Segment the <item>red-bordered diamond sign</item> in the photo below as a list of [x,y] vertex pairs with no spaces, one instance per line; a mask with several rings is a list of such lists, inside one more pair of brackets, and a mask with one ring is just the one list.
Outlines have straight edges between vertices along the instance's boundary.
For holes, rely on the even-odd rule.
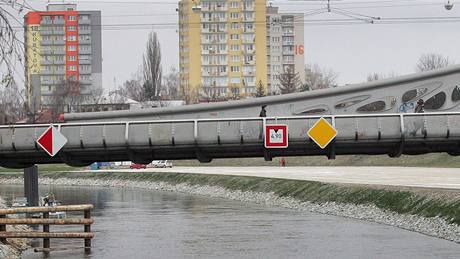
[[282,125],[278,124],[276,125],[266,125],[265,128],[265,139],[264,143],[266,148],[287,148],[288,146],[288,126],[286,125]]
[[66,137],[59,132],[55,127],[51,126],[37,139],[37,141],[38,145],[44,149],[51,157],[54,157],[64,146],[67,142],[67,141]]

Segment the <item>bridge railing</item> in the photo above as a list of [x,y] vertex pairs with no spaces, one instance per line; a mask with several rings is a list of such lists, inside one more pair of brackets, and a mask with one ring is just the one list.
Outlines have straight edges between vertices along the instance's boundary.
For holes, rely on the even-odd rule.
[[[394,114],[367,114],[312,116],[298,116],[255,118],[224,118],[185,120],[164,120],[123,122],[103,122],[55,124],[68,140],[64,150],[91,148],[132,147],[149,145],[162,146],[231,144],[246,143],[264,143],[261,134],[264,124],[282,123],[289,125],[289,142],[304,141],[308,139],[307,132],[321,116],[325,118],[339,131],[335,141],[372,140],[395,140],[404,138],[413,140],[429,138],[439,138],[460,137],[460,112],[451,112],[449,113]],[[4,151],[39,150],[35,142],[48,126],[43,125],[22,125],[0,126],[0,152]]]

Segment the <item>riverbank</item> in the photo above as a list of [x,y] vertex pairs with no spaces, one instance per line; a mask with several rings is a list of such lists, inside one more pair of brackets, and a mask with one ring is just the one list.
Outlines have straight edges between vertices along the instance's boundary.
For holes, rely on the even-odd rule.
[[[0,258],[5,259],[12,259],[21,258],[21,253],[28,248],[27,240],[25,239],[10,239],[9,241],[9,245],[7,245],[0,243]],[[9,232],[12,228],[16,231],[24,231],[28,228],[24,226],[13,226],[15,227],[8,226],[7,229]],[[6,204],[4,200],[0,196],[0,208],[6,208]]]
[[[275,206],[280,206],[293,209],[354,218],[393,226],[449,240],[460,243],[460,192],[453,190],[430,189],[418,188],[323,183],[310,181],[237,176],[166,173],[127,173],[49,172],[40,172],[40,184],[120,187],[125,188],[137,188],[178,192],[216,197]],[[22,184],[22,173],[0,173],[0,184]]]

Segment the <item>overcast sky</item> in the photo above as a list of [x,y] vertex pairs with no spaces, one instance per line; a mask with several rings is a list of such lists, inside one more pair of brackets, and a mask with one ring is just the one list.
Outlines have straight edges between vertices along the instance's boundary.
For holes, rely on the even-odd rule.
[[[356,23],[352,25],[327,25],[323,22],[305,26],[305,34],[306,64],[314,63],[326,68],[330,68],[339,74],[338,85],[365,81],[367,75],[371,72],[405,74],[414,72],[415,64],[420,54],[434,52],[447,56],[453,61],[460,62],[460,18],[457,22],[443,23],[383,24]],[[152,29],[158,32],[162,49],[164,71],[168,71],[171,66],[178,67],[178,35],[176,26],[164,24],[176,24],[178,20],[176,11],[177,1],[169,0],[141,0],[137,1],[105,0],[76,1],[78,10],[101,10],[103,27],[103,84],[106,89],[114,88],[114,82],[119,85],[137,71],[141,63],[148,33]],[[444,0],[425,1],[421,0],[343,0],[333,2],[332,7],[344,9],[366,15],[385,18],[444,17],[460,17],[460,2],[450,11],[444,10]],[[326,1],[281,1],[273,1],[274,5],[280,7],[280,11],[305,13],[325,6]],[[349,19],[346,17],[330,13],[312,16],[306,16],[304,20]],[[28,1],[37,9],[44,9],[48,1]],[[125,24],[145,24],[127,26]]]

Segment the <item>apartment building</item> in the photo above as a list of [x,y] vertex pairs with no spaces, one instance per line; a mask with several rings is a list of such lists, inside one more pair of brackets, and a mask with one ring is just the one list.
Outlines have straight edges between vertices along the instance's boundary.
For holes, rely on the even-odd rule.
[[245,96],[254,94],[259,80],[266,87],[267,83],[267,59],[266,26],[265,22],[266,16],[266,0],[181,0],[178,7],[179,19],[180,82],[182,89],[186,89],[187,93],[193,93],[223,96],[236,95]]
[[275,94],[280,92],[279,88],[281,85],[279,78],[281,74],[290,69],[296,73],[298,73],[303,84],[305,76],[304,37],[304,15],[301,13],[280,13],[278,7],[268,6],[267,9],[266,23],[267,29],[267,37],[266,41],[267,45],[267,70],[268,88],[270,93]]
[[29,106],[37,110],[50,104],[53,91],[66,80],[78,82],[72,90],[84,95],[91,94],[91,89],[102,88],[102,51],[101,28],[101,11],[77,11],[75,4],[48,4],[46,11],[36,11],[27,13],[25,17],[25,55],[26,85],[28,93]]

